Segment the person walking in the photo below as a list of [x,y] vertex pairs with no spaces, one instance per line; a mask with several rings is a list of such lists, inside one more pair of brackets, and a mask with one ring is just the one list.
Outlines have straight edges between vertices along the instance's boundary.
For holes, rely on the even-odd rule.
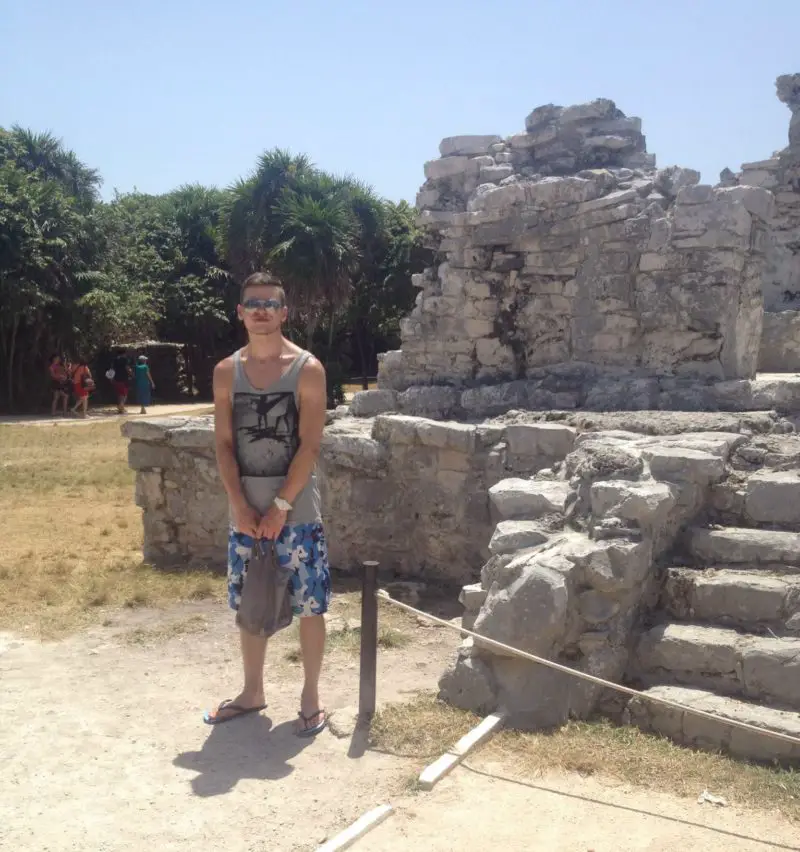
[[62,415],[66,417],[69,400],[70,388],[70,380],[67,369],[62,360],[61,356],[57,354],[53,354],[50,359],[48,370],[50,379],[52,395],[51,416],[55,417],[59,402],[62,402]]
[[[283,337],[283,326],[288,316],[285,292],[278,278],[263,272],[250,275],[242,285],[237,313],[246,330],[248,341],[244,347],[216,365],[213,376],[216,452],[221,479],[229,500],[231,520],[228,549],[228,602],[233,611],[238,610],[249,561],[257,540],[273,541],[279,563],[292,567],[290,594],[293,613],[299,618],[299,635],[305,680],[300,699],[298,736],[312,736],[324,729],[328,720],[318,692],[326,638],[324,615],[330,605],[331,581],[316,468],[326,416],[326,379],[324,367],[315,357]],[[236,698],[224,701],[203,717],[207,724],[219,724],[266,708],[263,675],[267,640],[239,629],[245,686]]]
[[126,405],[129,390],[130,372],[128,360],[124,350],[120,349],[115,357],[112,365],[113,375],[112,382],[117,398],[117,408],[119,414],[127,414]]
[[90,369],[86,360],[80,357],[72,373],[73,394],[77,400],[71,411],[76,414],[78,408],[82,408],[81,416],[85,418],[88,414],[88,407],[89,395],[95,386]]
[[138,362],[134,370],[134,384],[136,391],[136,396],[140,406],[140,414],[146,414],[146,407],[151,404],[151,392],[155,387],[148,363],[148,357],[143,354],[138,356]]

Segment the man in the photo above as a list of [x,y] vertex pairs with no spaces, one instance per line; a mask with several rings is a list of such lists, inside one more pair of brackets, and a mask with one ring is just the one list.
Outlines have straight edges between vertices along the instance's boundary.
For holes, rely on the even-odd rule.
[[129,391],[129,385],[130,373],[128,360],[123,349],[118,351],[113,363],[112,368],[114,373],[112,381],[117,397],[117,403],[118,413],[123,414],[127,413],[126,408],[126,404]]
[[[288,315],[285,292],[278,279],[264,272],[248,276],[242,287],[237,312],[247,331],[248,344],[216,365],[213,379],[217,460],[221,478],[229,498],[231,517],[228,564],[229,605],[238,610],[247,567],[256,538],[273,540],[280,563],[292,566],[291,602],[298,619],[305,680],[300,703],[298,735],[311,736],[324,729],[327,719],[319,700],[318,686],[326,638],[324,615],[330,602],[330,574],[315,471],[326,417],[326,380],[324,368],[313,356],[283,337],[282,329]],[[233,701],[224,701],[204,718],[208,724],[218,724],[265,708],[263,679],[266,639],[240,631],[245,687]]]

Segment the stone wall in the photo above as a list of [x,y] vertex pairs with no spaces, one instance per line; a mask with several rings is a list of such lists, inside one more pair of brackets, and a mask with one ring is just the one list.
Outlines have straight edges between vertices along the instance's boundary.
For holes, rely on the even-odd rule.
[[763,321],[763,329],[759,357],[759,370],[763,372],[800,372],[800,310],[784,310],[782,311],[765,311]]
[[800,308],[800,74],[779,76],[776,85],[778,98],[789,107],[792,113],[789,130],[789,145],[766,160],[743,164],[741,172],[737,176],[727,170],[721,175],[722,183],[730,185],[737,184],[764,188],[772,192],[775,198],[775,211],[771,222],[766,266],[763,281],[764,309],[769,312]]
[[756,369],[762,317],[761,280],[774,201],[768,189],[742,186],[698,186],[698,172],[676,167],[657,170],[646,151],[639,120],[624,116],[610,100],[600,100],[575,107],[541,106],[527,118],[526,132],[510,137],[458,137],[442,140],[441,158],[425,165],[426,181],[418,197],[422,223],[438,263],[414,279],[421,291],[411,315],[402,322],[402,349],[382,356],[379,373],[380,388],[402,391],[417,385],[475,386],[527,379],[555,366],[592,365],[607,371],[632,371],[651,376],[691,376],[721,380],[753,377]]
[[[322,496],[332,564],[341,571],[351,571],[367,558],[380,561],[383,573],[447,583],[468,583],[476,578],[486,557],[492,526],[488,490],[507,476],[532,474],[563,458],[572,446],[576,429],[561,424],[518,424],[511,422],[465,424],[399,416],[381,416],[371,420],[343,418],[326,427],[319,467]],[[213,417],[139,420],[123,424],[123,434],[129,438],[129,464],[136,472],[136,502],[143,510],[144,558],[156,566],[187,565],[225,566],[228,516],[227,501],[217,472],[214,451]]]

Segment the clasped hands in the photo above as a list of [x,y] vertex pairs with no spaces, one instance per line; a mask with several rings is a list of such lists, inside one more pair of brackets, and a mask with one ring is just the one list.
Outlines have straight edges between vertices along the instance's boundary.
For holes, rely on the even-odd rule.
[[277,539],[286,523],[288,513],[272,504],[266,514],[262,516],[251,506],[247,502],[234,507],[234,517],[237,531],[257,539],[273,540]]

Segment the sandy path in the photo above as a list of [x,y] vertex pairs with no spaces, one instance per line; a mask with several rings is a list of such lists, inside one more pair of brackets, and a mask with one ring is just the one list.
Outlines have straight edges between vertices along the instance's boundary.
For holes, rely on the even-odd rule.
[[[237,692],[240,676],[238,649],[232,623],[223,605],[205,602],[172,612],[171,618],[203,614],[212,629],[143,645],[129,645],[120,638],[139,622],[159,624],[167,616],[133,612],[115,626],[95,629],[54,645],[0,638],[0,748],[3,760],[0,800],[0,848],[60,852],[64,850],[187,850],[224,849],[228,852],[312,850],[329,835],[381,802],[400,793],[413,771],[404,760],[354,748],[351,738],[338,739],[328,730],[312,742],[293,736],[302,670],[284,656],[294,644],[282,636],[271,649],[267,685],[269,707],[265,713],[215,728],[202,724],[202,710]],[[421,688],[434,688],[444,659],[452,653],[453,643],[441,630],[419,629],[411,646],[380,651],[379,697],[393,701]],[[330,654],[321,687],[327,708],[340,708],[357,702],[358,657],[343,649]]]
[[434,791],[401,799],[393,816],[355,845],[354,849],[375,852],[398,852],[425,848],[426,852],[462,852],[466,848],[478,850],[498,849],[507,852],[673,852],[677,849],[693,848],[705,852],[766,852],[770,850],[800,850],[800,830],[777,814],[698,804],[693,800],[641,789],[622,783],[576,775],[557,775],[520,782],[508,778],[508,768],[482,761],[479,754],[435,787]]
[[153,405],[149,407],[146,415],[140,414],[137,406],[131,406],[126,415],[119,415],[113,406],[106,406],[94,409],[90,408],[88,418],[82,418],[75,416],[58,416],[54,418],[49,414],[35,415],[8,415],[0,416],[0,424],[53,425],[80,425],[90,423],[108,422],[115,420],[122,422],[129,419],[141,419],[179,415],[198,415],[213,412],[213,403],[209,402],[202,403],[170,404]]

